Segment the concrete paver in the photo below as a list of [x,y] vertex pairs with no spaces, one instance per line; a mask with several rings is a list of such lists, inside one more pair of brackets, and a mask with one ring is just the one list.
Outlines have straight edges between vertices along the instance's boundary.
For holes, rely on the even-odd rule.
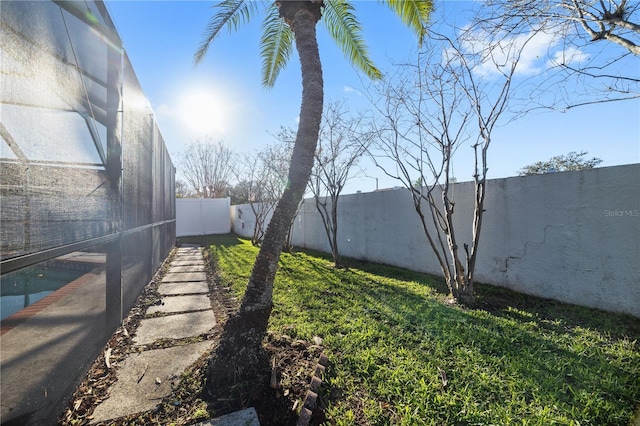
[[169,272],[164,277],[162,280],[163,283],[174,282],[199,282],[207,280],[205,272],[183,272],[179,273]]
[[201,265],[194,264],[196,265],[180,266],[171,266],[171,272],[174,273],[197,272],[206,272],[206,270],[204,264],[199,264]]
[[185,246],[178,247],[177,250],[178,253],[192,251],[201,252],[202,248],[198,245],[183,245]]
[[216,323],[213,310],[204,311],[180,314],[166,316],[154,318],[143,319],[133,339],[135,345],[142,345],[152,343],[157,340],[164,339],[177,339],[196,336],[207,333]]
[[180,262],[189,262],[192,266],[193,264],[198,265],[203,265],[204,263],[202,256],[183,256],[181,257],[176,257],[172,263],[171,265],[174,266],[182,266],[180,265],[176,265],[173,263]]
[[181,253],[183,254],[178,253],[175,257],[176,260],[198,260],[202,259],[202,254],[200,253]]
[[190,262],[196,264],[200,264],[204,263],[203,257],[200,255],[184,255],[182,256],[176,256],[172,262],[172,264],[176,262]]
[[210,309],[211,307],[210,297],[207,295],[190,295],[186,296],[182,296],[166,297],[162,299],[162,305],[150,306],[147,310],[147,314],[151,314],[160,312],[163,313],[174,313]]
[[185,283],[171,283],[161,284],[158,288],[158,292],[162,295],[168,295],[191,294],[208,293],[209,290],[207,282],[187,282]]
[[260,426],[257,414],[253,407],[246,408],[247,409],[228,414],[223,416],[196,424],[195,426]]
[[175,266],[197,266],[204,265],[204,261],[200,262],[195,262],[188,260],[175,260],[169,265],[173,268]]
[[202,249],[201,246],[197,245],[184,245],[182,246],[177,248],[177,252],[179,253],[186,252],[194,251],[200,253],[201,253]]
[[92,422],[96,423],[152,409],[166,396],[171,393],[172,385],[178,385],[181,373],[192,364],[204,353],[214,345],[210,340],[187,345],[147,351],[130,355],[118,367],[118,380],[109,392],[109,397],[95,409],[92,415]]

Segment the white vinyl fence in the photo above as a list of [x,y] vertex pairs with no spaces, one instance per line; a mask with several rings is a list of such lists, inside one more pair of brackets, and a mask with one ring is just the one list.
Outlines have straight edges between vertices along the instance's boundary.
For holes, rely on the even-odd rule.
[[[485,207],[476,271],[476,281],[507,287],[520,292],[610,311],[627,313],[640,317],[640,164],[591,169],[592,170],[490,180],[487,184]],[[441,275],[438,264],[429,247],[406,188],[341,196],[338,215],[340,253],[346,256]],[[312,200],[307,200],[295,220],[292,243],[296,246],[330,252],[320,217]],[[474,182],[462,182],[454,186],[456,231],[461,244],[471,240],[471,221],[474,199]],[[232,206],[234,233],[251,237],[253,223],[250,206]]]
[[216,234],[223,234],[231,232],[230,207],[230,198],[204,199],[205,198],[197,199],[178,198],[176,201],[176,237]]

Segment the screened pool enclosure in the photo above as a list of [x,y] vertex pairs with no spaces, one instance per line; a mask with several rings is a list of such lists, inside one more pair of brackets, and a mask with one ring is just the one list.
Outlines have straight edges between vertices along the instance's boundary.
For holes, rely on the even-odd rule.
[[2,312],[1,363],[2,423],[13,420],[17,424],[52,424],[77,383],[175,244],[175,170],[149,104],[143,93],[104,3],[97,1],[1,1],[0,154],[0,216]]

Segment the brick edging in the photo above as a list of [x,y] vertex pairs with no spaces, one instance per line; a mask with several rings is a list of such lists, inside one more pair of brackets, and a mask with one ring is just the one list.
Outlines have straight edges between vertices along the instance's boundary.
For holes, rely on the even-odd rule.
[[296,426],[309,426],[312,416],[312,410],[316,407],[318,396],[322,382],[322,377],[324,376],[325,370],[328,364],[328,357],[323,353],[321,353],[315,368],[313,377],[311,378],[310,385],[310,389],[307,391],[302,408],[297,421]]

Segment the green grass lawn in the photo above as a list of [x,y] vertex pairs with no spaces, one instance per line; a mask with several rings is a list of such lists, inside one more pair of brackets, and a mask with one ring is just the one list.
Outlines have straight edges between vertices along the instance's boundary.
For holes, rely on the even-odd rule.
[[[477,285],[477,302],[472,308],[447,304],[446,288],[438,278],[393,267],[347,260],[348,269],[335,270],[328,255],[306,251],[282,255],[274,290],[274,306],[269,329],[276,333],[309,340],[315,335],[323,337],[325,350],[330,360],[322,391],[329,418],[339,425],[423,425],[630,425],[640,406],[640,319],[618,315],[537,298],[486,285]],[[241,297],[258,250],[248,241],[227,235],[207,239],[222,278]]]

